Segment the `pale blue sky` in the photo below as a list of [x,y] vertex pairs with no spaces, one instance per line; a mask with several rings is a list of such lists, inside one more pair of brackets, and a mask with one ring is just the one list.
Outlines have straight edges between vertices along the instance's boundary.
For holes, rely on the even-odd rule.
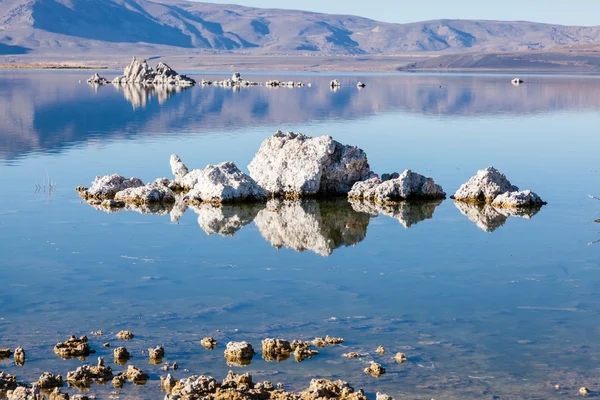
[[522,20],[570,25],[600,25],[600,0],[479,0],[341,0],[210,0],[206,2],[229,4],[239,4],[256,7],[285,8],[305,10],[329,13],[358,15],[382,21],[404,23],[443,18],[513,20]]

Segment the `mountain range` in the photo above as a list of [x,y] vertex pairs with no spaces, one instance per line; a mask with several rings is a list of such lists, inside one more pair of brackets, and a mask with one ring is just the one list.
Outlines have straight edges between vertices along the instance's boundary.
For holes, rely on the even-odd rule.
[[440,20],[403,24],[385,23],[355,16],[322,14],[302,11],[255,8],[178,0],[0,0],[0,55],[29,54],[139,54],[140,50],[147,53],[160,54],[171,52],[234,52],[267,55],[305,54],[310,55],[376,55],[436,53],[521,52],[547,50],[572,46],[600,46],[600,27],[563,26],[530,22],[509,22],[474,20]]

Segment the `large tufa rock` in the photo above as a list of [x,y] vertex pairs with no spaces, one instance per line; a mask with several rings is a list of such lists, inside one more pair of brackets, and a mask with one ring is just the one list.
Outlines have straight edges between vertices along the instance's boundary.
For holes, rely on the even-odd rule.
[[126,189],[144,186],[143,182],[137,178],[132,178],[128,179],[118,174],[111,174],[113,175],[97,176],[89,189],[79,191],[80,196],[86,199],[96,199],[100,200],[109,199],[113,199],[117,193]]
[[267,193],[251,177],[239,170],[233,162],[226,162],[216,165],[208,165],[198,177],[195,185],[191,191],[187,194],[187,200],[192,203],[211,202],[216,203],[238,201],[249,201],[262,200],[267,197]]
[[126,203],[138,204],[159,203],[175,203],[175,195],[171,189],[168,186],[167,180],[160,178],[153,183],[143,186],[133,188],[129,188],[116,193],[114,200]]
[[386,203],[398,201],[417,199],[422,199],[432,200],[445,198],[446,194],[440,186],[436,184],[431,178],[415,173],[410,170],[406,170],[396,178],[383,180],[376,176],[370,178],[364,181],[356,182],[348,194],[348,198],[372,200],[381,203]]
[[124,75],[118,77],[113,80],[113,84],[133,84],[156,85],[167,85],[190,86],[194,85],[196,82],[192,79],[184,75],[179,74],[166,64],[161,62],[157,65],[156,69],[149,67],[146,60],[138,61],[134,56],[132,62],[124,69]]
[[273,195],[294,197],[305,196],[347,194],[355,183],[369,177],[371,173],[366,154],[360,149],[356,147],[343,145],[328,136],[323,136],[315,138],[291,132],[285,134],[279,131],[271,137],[265,140],[249,166],[250,175],[262,187]]

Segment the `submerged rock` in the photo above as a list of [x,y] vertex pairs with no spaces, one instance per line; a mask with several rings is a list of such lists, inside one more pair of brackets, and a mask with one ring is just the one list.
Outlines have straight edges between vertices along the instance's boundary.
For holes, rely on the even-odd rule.
[[192,203],[211,202],[219,203],[223,202],[244,201],[254,201],[266,199],[267,195],[266,191],[259,186],[251,177],[239,170],[234,162],[226,162],[216,165],[208,165],[197,177],[196,183],[190,192],[186,196],[187,200]]
[[92,354],[96,351],[91,349],[88,343],[88,338],[85,336],[81,336],[79,339],[72,335],[67,341],[58,343],[56,345],[54,348],[54,352],[60,357],[66,359],[74,358],[79,357],[86,357]]
[[250,343],[244,341],[242,342],[229,342],[226,347],[224,355],[227,360],[228,365],[237,366],[245,366],[250,364],[252,359],[255,355],[255,351]]
[[366,237],[367,227],[370,221],[370,215],[355,212],[346,200],[319,202],[315,200],[276,200],[268,201],[266,208],[260,211],[254,220],[262,236],[274,246],[278,248],[285,246],[299,252],[308,250],[324,256],[330,256],[335,249],[344,246],[351,246],[360,242]]
[[212,337],[205,337],[207,338],[203,338],[200,343],[204,347],[208,350],[210,350],[214,349],[217,345],[217,341]]
[[134,334],[130,331],[126,330],[122,330],[116,334],[116,337],[121,340],[129,341],[133,339],[134,338]]
[[386,373],[385,367],[384,369],[381,365],[381,364],[375,362],[371,362],[370,366],[365,369],[364,370],[365,373],[372,376],[377,377],[378,377]]
[[435,210],[442,202],[442,200],[425,201],[421,200],[403,201],[390,204],[382,204],[367,200],[348,199],[354,211],[368,214],[373,217],[377,217],[380,214],[396,219],[404,228],[408,228],[433,217]]
[[305,196],[347,194],[355,182],[363,180],[372,174],[371,173],[366,154],[360,149],[354,146],[345,146],[328,136],[323,136],[315,138],[294,132],[283,133],[279,131],[264,141],[248,168],[251,176],[257,183],[271,194],[277,196],[296,197]]
[[74,386],[88,387],[95,382],[102,383],[110,381],[113,377],[112,368],[104,365],[104,361],[102,357],[98,357],[98,364],[95,366],[84,365],[79,367],[74,371],[69,372],[67,375],[67,381]]
[[280,362],[288,359],[293,351],[290,342],[282,339],[276,339],[268,338],[262,341],[262,357],[267,361],[271,362],[275,361]]
[[372,200],[376,202],[383,203],[398,201],[418,199],[422,200],[427,199],[433,200],[446,198],[446,194],[440,186],[436,184],[431,178],[415,173],[410,170],[406,170],[396,178],[391,178],[384,181],[377,177],[372,177],[364,181],[355,183],[348,195],[348,198]]
[[113,175],[97,176],[89,189],[78,192],[80,196],[86,199],[97,199],[101,200],[108,199],[113,199],[117,193],[126,189],[144,186],[143,182],[137,178],[132,178],[128,179],[118,174],[111,174]]
[[33,385],[42,389],[50,389],[64,386],[63,385],[63,381],[62,376],[58,375],[54,375],[53,373],[49,372],[44,372],[39,378]]
[[173,191],[169,188],[164,179],[158,179],[154,182],[144,186],[125,189],[115,194],[114,200],[126,203],[138,204],[159,203],[174,203],[176,199]]

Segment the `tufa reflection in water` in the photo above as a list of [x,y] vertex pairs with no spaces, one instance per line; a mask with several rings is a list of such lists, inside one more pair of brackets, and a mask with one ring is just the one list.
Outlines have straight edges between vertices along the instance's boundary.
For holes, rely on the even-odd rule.
[[506,220],[510,217],[519,217],[527,219],[530,219],[540,211],[541,207],[533,208],[498,208],[488,204],[475,204],[457,201],[453,202],[459,211],[477,225],[482,230],[486,232],[493,232],[505,224]]
[[[254,222],[263,238],[277,248],[285,247],[299,252],[310,251],[323,256],[329,256],[338,248],[356,245],[365,239],[370,219],[382,215],[395,219],[405,228],[409,228],[425,220],[432,219],[436,208],[444,201],[406,201],[393,204],[378,204],[370,201],[341,199],[329,200],[319,200],[313,199],[293,200],[273,199],[265,203],[247,203],[219,204],[205,203],[197,205],[186,205],[182,195],[177,195],[176,202],[169,204],[126,204],[122,207],[108,207],[101,204],[88,203],[93,207],[107,213],[118,213],[122,211],[134,211],[142,214],[169,215],[172,222],[177,223],[189,207],[197,216],[198,225],[206,234],[232,237],[242,228]],[[456,208],[485,232],[492,232],[504,225],[508,217],[532,218],[540,209],[524,209],[496,208],[488,204],[479,205],[455,201]]]

